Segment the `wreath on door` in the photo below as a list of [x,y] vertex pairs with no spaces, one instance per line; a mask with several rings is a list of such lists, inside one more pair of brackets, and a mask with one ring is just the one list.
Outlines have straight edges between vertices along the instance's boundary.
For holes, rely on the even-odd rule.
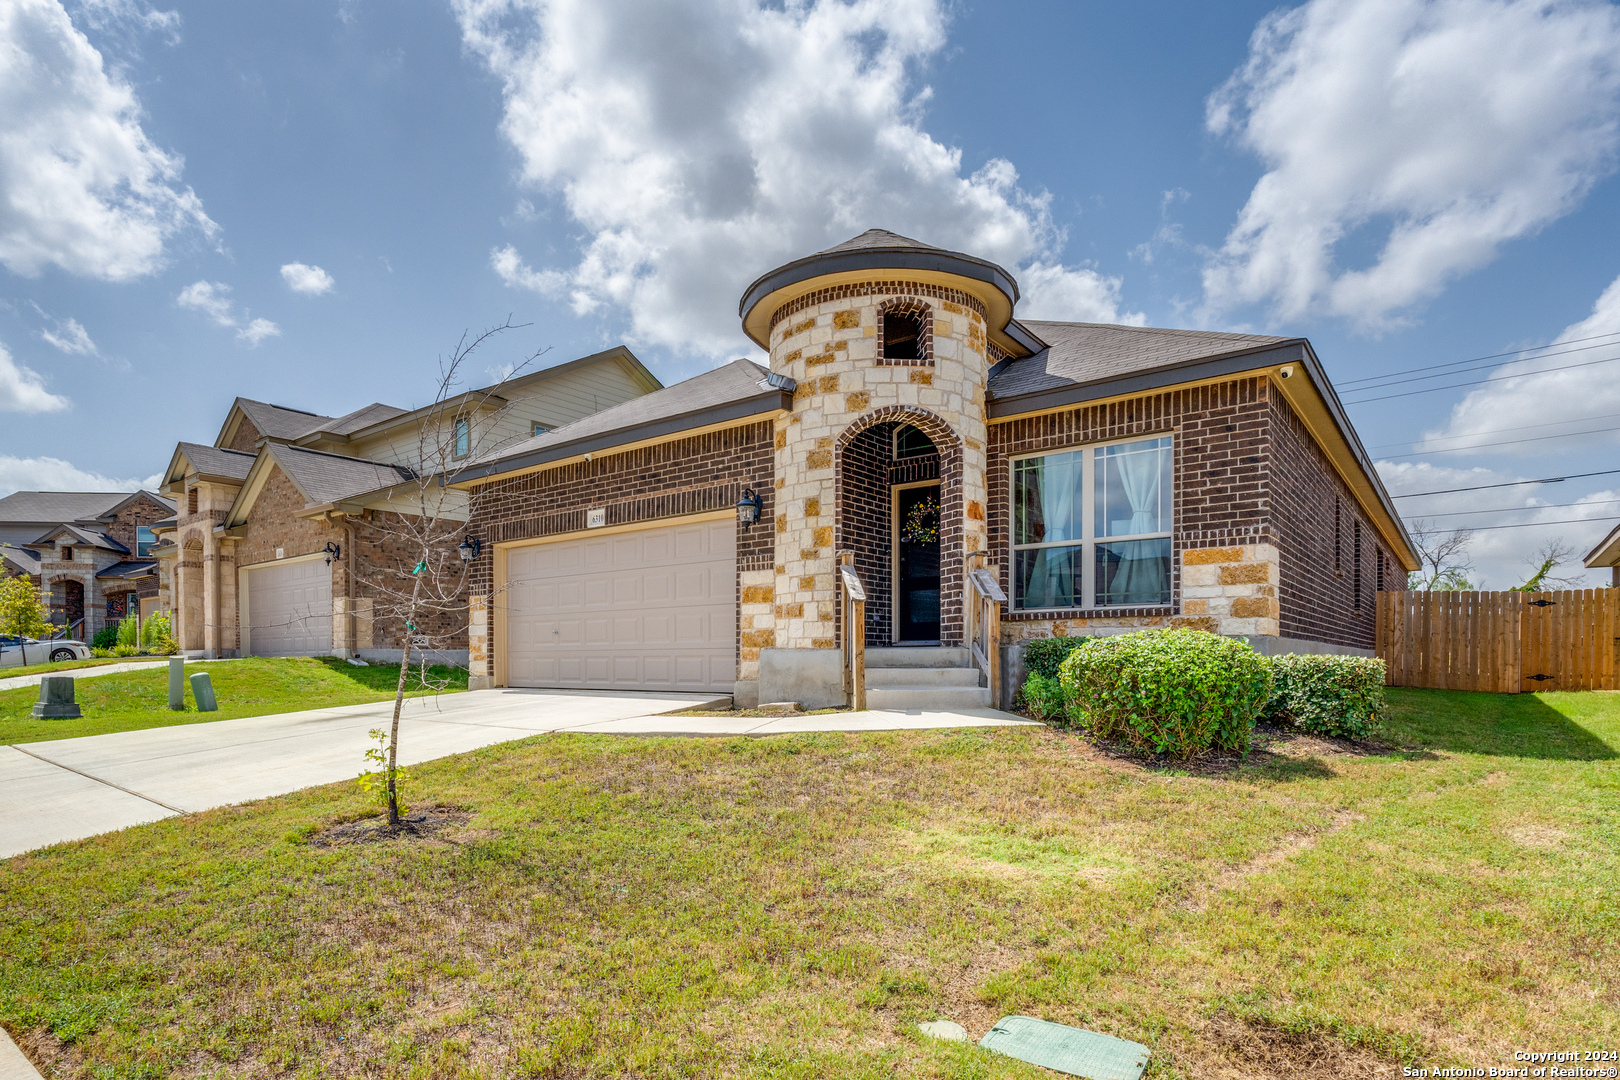
[[926,544],[937,542],[939,535],[940,508],[937,496],[929,495],[913,505],[908,511],[901,529],[901,540],[910,543]]

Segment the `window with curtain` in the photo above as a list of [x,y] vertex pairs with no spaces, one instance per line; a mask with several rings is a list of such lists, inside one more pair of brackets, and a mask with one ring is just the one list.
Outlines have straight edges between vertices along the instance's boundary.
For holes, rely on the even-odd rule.
[[1171,530],[1173,518],[1173,450],[1170,436],[1073,450],[1016,460],[1013,465],[1014,608],[1021,610],[1154,606],[1169,605],[1171,598]]

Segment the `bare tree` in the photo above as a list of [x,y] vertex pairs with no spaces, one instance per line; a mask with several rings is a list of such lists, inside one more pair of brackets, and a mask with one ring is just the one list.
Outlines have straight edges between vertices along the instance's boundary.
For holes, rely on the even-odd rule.
[[400,827],[398,747],[400,717],[408,685],[438,692],[448,687],[450,677],[432,672],[434,658],[443,658],[467,631],[468,588],[472,567],[472,545],[466,535],[468,496],[443,484],[444,477],[468,463],[527,434],[504,431],[500,420],[510,407],[500,392],[513,377],[524,374],[548,349],[541,349],[515,365],[502,367],[498,382],[477,391],[458,391],[470,358],[499,334],[524,327],[507,321],[476,334],[464,333],[454,350],[440,361],[440,375],[433,400],[412,433],[417,445],[406,448],[413,463],[410,478],[388,491],[389,511],[368,511],[362,527],[369,542],[388,555],[353,575],[371,599],[373,626],[393,628],[403,649],[385,755],[372,750],[371,760],[384,757],[382,783],[390,827]]
[[1554,576],[1553,571],[1574,559],[1577,554],[1576,549],[1561,539],[1555,538],[1542,545],[1534,555],[1527,556],[1524,561],[1533,571],[1526,582],[1509,591],[1531,592],[1578,588],[1583,580],[1578,576]]
[[1409,575],[1409,589],[1424,591],[1466,591],[1474,588],[1467,577],[1474,569],[1468,552],[1473,538],[1471,530],[1443,530],[1427,520],[1415,520],[1409,528],[1409,534],[1420,556],[1422,569]]

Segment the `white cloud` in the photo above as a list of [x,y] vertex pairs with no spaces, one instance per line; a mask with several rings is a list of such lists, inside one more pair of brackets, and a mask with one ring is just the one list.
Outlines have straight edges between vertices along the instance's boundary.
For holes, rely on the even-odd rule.
[[944,50],[947,15],[943,0],[806,0],[778,6],[755,0],[689,0],[653,5],[617,0],[456,0],[464,41],[505,85],[503,133],[521,155],[523,183],[556,196],[585,231],[582,254],[570,267],[532,269],[510,245],[492,251],[492,265],[507,284],[567,299],[580,314],[608,305],[629,312],[632,339],[712,356],[732,355],[742,342],[735,314],[738,296],[751,280],[774,266],[877,227],[998,261],[1010,269],[1031,266],[1039,303],[1051,312],[1119,321],[1117,280],[1058,261],[1064,236],[1052,224],[1047,197],[1022,190],[1013,165],[998,159],[965,176],[960,151],[935,141],[921,126],[928,90],[915,84],[913,70]]
[[[1525,562],[1540,546],[1556,538],[1576,549],[1576,561],[1561,570],[1558,576],[1586,576],[1586,588],[1606,584],[1606,576],[1582,570],[1578,560],[1607,533],[1620,513],[1620,490],[1605,490],[1579,495],[1566,490],[1570,482],[1466,491],[1394,501],[1408,525],[1422,519],[1444,530],[1475,528],[1469,550],[1475,568],[1469,580],[1479,588],[1502,590],[1521,584],[1530,576]],[[1375,466],[1391,495],[1506,483],[1546,474],[1499,471],[1491,469],[1381,460]],[[1480,527],[1534,522],[1554,523],[1539,527],[1490,529]]]
[[233,301],[228,297],[232,287],[223,283],[211,283],[205,280],[200,280],[183,289],[177,298],[177,303],[182,307],[200,311],[221,326],[234,328],[237,324],[233,312]]
[[0,454],[0,498],[17,490],[73,491],[133,491],[141,489],[155,490],[161,481],[161,474],[154,474],[143,479],[110,477],[81,469],[67,461],[51,457],[34,457],[24,458]]
[[237,330],[236,337],[254,347],[267,337],[280,336],[281,330],[277,324],[264,318],[254,318],[244,324],[237,319],[230,295],[231,287],[223,283],[199,280],[181,291],[176,302],[182,307],[199,311],[211,319],[216,325]]
[[[1208,126],[1256,153],[1267,169],[1203,277],[1207,302],[1216,312],[1251,303],[1269,303],[1280,318],[1320,312],[1343,316],[1372,331],[1395,323],[1457,276],[1490,262],[1502,243],[1530,234],[1574,208],[1595,181],[1612,171],[1620,128],[1620,8],[1585,0],[1313,0],[1265,17],[1253,35],[1248,61],[1208,102]],[[1371,265],[1349,270],[1336,264],[1347,243],[1384,239]]]
[[17,363],[3,345],[0,345],[0,412],[42,413],[65,410],[71,404],[67,398],[47,392],[41,377],[30,369]]
[[1025,268],[1019,275],[1022,297],[1017,311],[1020,317],[1035,320],[1123,323],[1129,325],[1146,325],[1143,313],[1120,313],[1122,278],[1106,277],[1090,270],[1036,263]]
[[149,274],[161,265],[167,239],[190,228],[211,236],[216,230],[193,191],[180,183],[182,160],[153,145],[141,128],[141,109],[132,88],[112,73],[57,0],[0,0],[0,231],[0,263],[15,273],[34,277],[53,264],[74,275],[117,281]]
[[71,355],[94,356],[98,354],[98,349],[86,330],[76,319],[68,318],[64,320],[53,320],[54,326],[41,331],[42,339],[63,352]]
[[[1620,444],[1620,426],[1612,418],[1620,412],[1620,358],[1620,324],[1620,280],[1618,276],[1598,298],[1589,317],[1566,328],[1551,340],[1570,343],[1485,371],[1471,372],[1462,377],[1497,379],[1474,388],[1453,408],[1446,425],[1426,433],[1419,450],[1461,447],[1557,434],[1561,431],[1590,433],[1572,438],[1540,439],[1515,445],[1507,450],[1516,455],[1545,455]],[[1547,403],[1555,408],[1547,416],[1527,416],[1526,402]],[[1568,422],[1566,426],[1524,429],[1538,420]],[[1559,371],[1543,370],[1554,367],[1565,367]]]
[[285,282],[293,291],[310,295],[321,295],[332,290],[335,284],[334,279],[323,269],[317,266],[294,262],[281,266],[280,272]]
[[237,333],[238,339],[247,341],[249,345],[255,347],[263,340],[268,337],[280,336],[281,331],[278,325],[271,321],[261,318],[254,318],[245,326],[239,329]]

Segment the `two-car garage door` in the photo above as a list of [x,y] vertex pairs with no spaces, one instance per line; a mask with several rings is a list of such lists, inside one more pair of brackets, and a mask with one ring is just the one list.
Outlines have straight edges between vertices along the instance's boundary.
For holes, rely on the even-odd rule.
[[332,622],[332,570],[321,557],[251,568],[245,572],[246,609],[244,622],[245,652],[259,656],[307,656],[330,655],[333,651]]
[[734,689],[736,592],[735,522],[729,519],[647,529],[515,548],[506,552],[506,680],[511,686],[723,692]]

